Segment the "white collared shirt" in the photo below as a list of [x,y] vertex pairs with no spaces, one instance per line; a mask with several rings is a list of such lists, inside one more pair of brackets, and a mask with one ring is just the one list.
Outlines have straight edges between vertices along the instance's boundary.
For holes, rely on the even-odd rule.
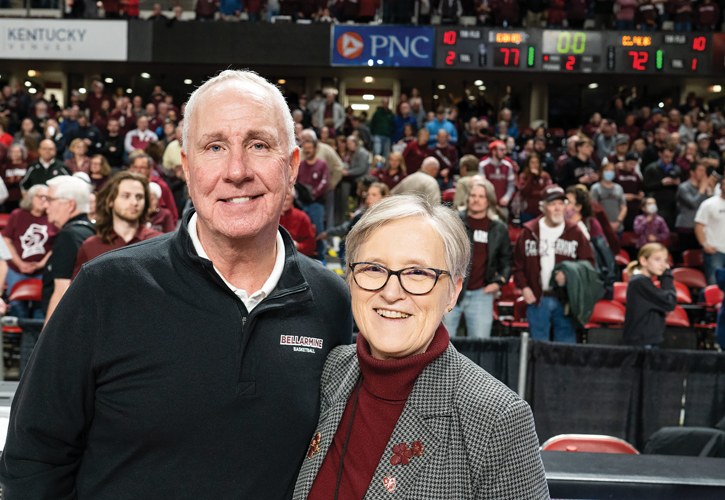
[[[236,287],[227,281],[214,265],[214,269],[224,282],[230,289],[244,304],[249,313],[266,297],[275,289],[281,277],[283,271],[285,258],[285,251],[284,242],[279,231],[277,231],[276,244],[276,257],[275,264],[271,273],[264,284],[261,289],[249,295],[247,291]],[[204,250],[200,242],[197,231],[197,215],[195,212],[189,221],[188,228],[189,234],[196,252],[199,257],[209,260],[208,256]]]

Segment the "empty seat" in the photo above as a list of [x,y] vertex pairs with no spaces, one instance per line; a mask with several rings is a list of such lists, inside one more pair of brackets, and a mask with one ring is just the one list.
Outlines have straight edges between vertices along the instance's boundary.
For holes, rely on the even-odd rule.
[[41,301],[42,297],[42,280],[38,279],[26,279],[19,281],[15,284],[10,292],[9,297],[9,301]]
[[689,267],[702,268],[704,264],[703,261],[703,255],[702,250],[688,250],[683,253],[683,262],[684,266]]
[[454,200],[456,189],[448,189],[443,191],[442,196],[442,201],[445,202],[452,203]]
[[626,304],[626,295],[628,283],[626,282],[615,282],[613,286],[613,300],[622,304]]
[[708,306],[716,306],[721,304],[725,295],[725,293],[716,285],[709,285],[704,290],[704,295],[705,301]]
[[573,451],[595,453],[630,454],[639,454],[639,452],[629,443],[619,438],[603,435],[575,434],[562,434],[551,438],[544,443],[541,447],[542,451]]
[[667,315],[666,320],[666,326],[686,327],[690,327],[690,322],[686,312],[681,306],[676,306],[672,312]]
[[625,306],[622,304],[613,300],[600,300],[595,306],[593,313],[589,321],[596,324],[623,324],[625,316]]
[[522,296],[522,292],[516,287],[512,277],[509,281],[501,290],[501,294],[498,301],[511,302],[512,303]]
[[624,247],[635,247],[636,245],[637,238],[634,232],[624,232],[622,235],[621,242],[621,246]]
[[671,271],[675,281],[683,284],[689,288],[701,289],[707,287],[707,285],[705,276],[701,270],[685,267],[676,268]]
[[623,266],[627,266],[630,262],[630,258],[628,253],[624,250],[620,250],[620,252],[616,255],[615,259],[616,263]]

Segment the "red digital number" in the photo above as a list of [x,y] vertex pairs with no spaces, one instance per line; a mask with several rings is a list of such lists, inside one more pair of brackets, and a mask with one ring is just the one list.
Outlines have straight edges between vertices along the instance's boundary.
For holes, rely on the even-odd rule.
[[633,57],[632,64],[632,68],[639,71],[644,71],[646,68],[646,64],[648,60],[648,53],[643,51],[629,51],[628,54]]
[[[515,48],[499,48],[504,55],[504,65],[507,66],[513,65],[514,66],[519,66],[519,57],[520,53],[519,49]],[[513,54],[513,63],[511,63],[511,57]]]
[[456,41],[456,32],[454,31],[448,31],[444,33],[443,42],[445,44],[450,45],[454,45]]
[[456,53],[453,51],[448,51],[448,54],[445,61],[447,65],[453,65],[455,61]]
[[692,71],[696,71],[697,69],[697,59],[693,57],[691,67]]
[[693,50],[698,51],[704,51],[706,47],[706,37],[702,36],[698,36],[700,37],[695,37],[693,41]]
[[566,69],[571,71],[572,70],[573,70],[575,66],[576,60],[575,56],[568,56],[568,58],[566,64]]

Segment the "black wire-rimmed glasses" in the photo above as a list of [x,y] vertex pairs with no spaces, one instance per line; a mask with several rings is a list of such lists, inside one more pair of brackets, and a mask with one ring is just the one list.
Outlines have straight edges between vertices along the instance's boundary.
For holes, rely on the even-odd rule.
[[357,262],[349,264],[355,283],[364,290],[369,291],[378,291],[384,288],[392,275],[397,276],[402,288],[408,293],[412,295],[424,295],[432,291],[441,275],[451,275],[448,271],[441,270],[433,268],[419,267],[411,267],[393,271],[379,264],[364,262]]

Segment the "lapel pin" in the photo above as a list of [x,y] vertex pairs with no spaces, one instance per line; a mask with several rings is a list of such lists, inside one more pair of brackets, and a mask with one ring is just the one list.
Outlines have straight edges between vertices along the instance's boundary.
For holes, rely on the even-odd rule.
[[390,475],[389,475],[384,478],[383,479],[383,483],[386,490],[390,493],[391,493],[395,490],[396,484],[396,478]]
[[414,441],[411,445],[411,449],[413,453],[414,456],[422,456],[424,449],[423,445],[421,441]]
[[394,454],[390,460],[391,465],[396,465],[400,464],[404,465],[408,465],[410,459],[413,455],[413,450],[407,448],[407,444],[401,442],[400,444],[393,446],[392,450]]
[[307,455],[308,459],[312,459],[313,455],[317,452],[319,451],[319,447],[321,439],[321,433],[317,432],[311,441],[310,446],[310,448]]

